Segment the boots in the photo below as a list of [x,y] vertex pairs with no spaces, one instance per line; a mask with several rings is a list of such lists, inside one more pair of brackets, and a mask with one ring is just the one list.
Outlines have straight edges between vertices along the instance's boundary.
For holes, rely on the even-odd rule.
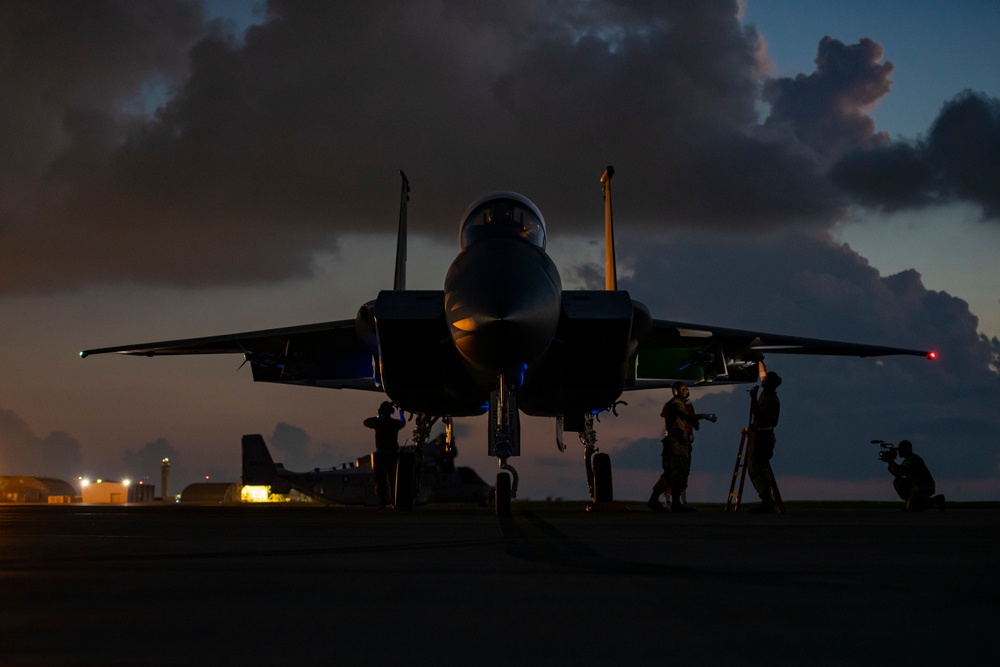
[[647,502],[647,507],[655,512],[665,512],[666,508],[659,502],[659,494],[654,493]]
[[694,508],[680,502],[680,493],[672,493],[671,506],[670,512],[692,512],[696,511]]
[[762,499],[759,505],[754,507],[749,510],[750,513],[765,514],[774,514],[774,507],[772,499]]

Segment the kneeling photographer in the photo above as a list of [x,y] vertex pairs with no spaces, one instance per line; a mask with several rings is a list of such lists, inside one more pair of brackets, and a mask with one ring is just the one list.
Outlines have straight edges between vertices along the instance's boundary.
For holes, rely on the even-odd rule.
[[[935,491],[935,483],[928,468],[920,456],[913,453],[912,444],[907,440],[902,440],[896,448],[882,441],[874,441],[884,449],[880,454],[880,459],[887,462],[889,472],[894,476],[893,485],[900,498],[906,502],[904,511],[924,511],[935,505],[942,512],[945,507],[945,499],[943,495],[933,495]],[[895,460],[897,452],[902,459],[899,464]]]

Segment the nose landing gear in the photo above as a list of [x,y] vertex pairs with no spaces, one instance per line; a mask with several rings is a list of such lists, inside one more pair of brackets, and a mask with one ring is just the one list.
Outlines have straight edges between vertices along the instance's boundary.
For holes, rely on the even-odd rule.
[[520,442],[519,415],[517,405],[515,384],[501,374],[497,387],[491,391],[489,417],[490,421],[489,436],[489,455],[498,458],[500,470],[497,475],[494,499],[496,516],[511,516],[511,500],[516,497],[518,477],[516,471],[507,461],[512,456],[518,456],[520,452]]

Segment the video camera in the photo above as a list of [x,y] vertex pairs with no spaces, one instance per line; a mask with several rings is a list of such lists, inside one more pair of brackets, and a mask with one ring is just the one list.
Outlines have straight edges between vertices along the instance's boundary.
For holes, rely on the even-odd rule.
[[871,440],[871,444],[878,444],[881,449],[879,453],[879,459],[884,462],[893,462],[897,455],[897,448],[891,443],[881,440]]

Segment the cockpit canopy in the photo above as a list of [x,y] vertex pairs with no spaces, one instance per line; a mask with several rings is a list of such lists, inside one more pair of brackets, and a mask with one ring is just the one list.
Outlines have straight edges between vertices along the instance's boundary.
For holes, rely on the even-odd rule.
[[462,249],[485,238],[520,238],[540,248],[545,249],[545,225],[543,217],[537,207],[524,196],[513,192],[504,191],[491,193],[480,198],[470,205],[462,219],[460,235],[460,243]]

